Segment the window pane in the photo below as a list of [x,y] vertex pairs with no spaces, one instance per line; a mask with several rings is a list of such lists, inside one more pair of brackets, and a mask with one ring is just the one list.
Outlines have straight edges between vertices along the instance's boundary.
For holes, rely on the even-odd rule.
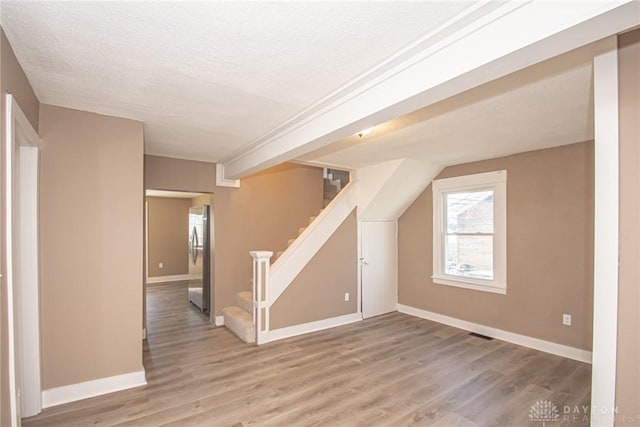
[[445,238],[445,274],[475,278],[480,279],[493,280],[493,236],[473,236],[447,235]]
[[484,191],[445,193],[445,199],[447,218],[447,233],[493,233],[493,190],[482,190]]

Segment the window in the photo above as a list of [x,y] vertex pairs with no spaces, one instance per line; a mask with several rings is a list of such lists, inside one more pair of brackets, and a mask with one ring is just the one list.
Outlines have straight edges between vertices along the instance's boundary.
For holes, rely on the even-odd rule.
[[433,283],[485,291],[506,294],[506,185],[507,171],[498,171],[437,180],[433,181]]

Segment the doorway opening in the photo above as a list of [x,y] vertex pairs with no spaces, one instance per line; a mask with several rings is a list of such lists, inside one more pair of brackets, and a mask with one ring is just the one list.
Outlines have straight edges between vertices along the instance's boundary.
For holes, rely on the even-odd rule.
[[145,238],[144,329],[143,334],[146,339],[155,332],[161,332],[163,320],[168,316],[185,316],[185,326],[195,322],[209,322],[210,314],[213,303],[213,206],[211,194],[175,191],[146,190],[145,199]]

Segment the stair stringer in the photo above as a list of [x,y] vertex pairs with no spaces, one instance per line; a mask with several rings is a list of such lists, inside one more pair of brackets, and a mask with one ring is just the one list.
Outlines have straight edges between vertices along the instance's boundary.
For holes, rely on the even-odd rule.
[[269,293],[269,306],[273,305],[280,296],[338,228],[357,205],[357,192],[354,183],[349,183],[344,188],[283,253],[271,266]]

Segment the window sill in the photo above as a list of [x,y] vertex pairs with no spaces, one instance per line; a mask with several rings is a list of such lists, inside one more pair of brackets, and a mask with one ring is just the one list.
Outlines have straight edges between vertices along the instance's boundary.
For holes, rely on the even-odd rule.
[[506,295],[506,285],[484,283],[481,280],[451,276],[434,276],[431,277],[434,283],[443,285],[475,290]]

